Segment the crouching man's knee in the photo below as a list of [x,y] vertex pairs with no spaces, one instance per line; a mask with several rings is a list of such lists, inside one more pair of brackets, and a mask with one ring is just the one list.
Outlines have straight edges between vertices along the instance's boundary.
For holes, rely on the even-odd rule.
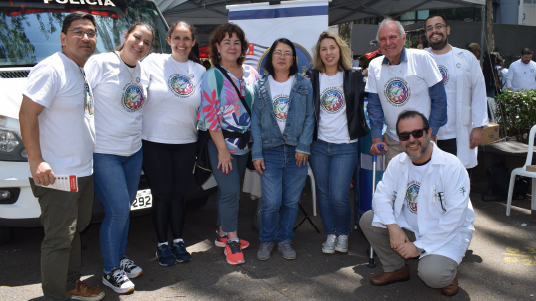
[[439,255],[428,255],[419,260],[418,271],[418,275],[424,283],[430,287],[435,288],[442,288],[448,286],[452,282],[456,275],[457,271],[457,262],[447,257]]

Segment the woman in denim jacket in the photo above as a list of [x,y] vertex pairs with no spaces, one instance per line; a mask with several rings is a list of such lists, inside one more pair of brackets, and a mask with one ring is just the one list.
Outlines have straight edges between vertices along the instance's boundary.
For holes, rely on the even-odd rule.
[[327,239],[322,248],[323,253],[332,254],[336,251],[343,252],[348,252],[348,235],[350,227],[351,215],[349,196],[350,183],[357,163],[357,139],[366,136],[370,131],[366,123],[363,107],[365,85],[361,72],[352,68],[352,63],[350,50],[342,39],[335,34],[325,30],[319,37],[315,50],[313,68],[306,73],[310,76],[313,87],[313,99],[317,118],[311,146],[311,154],[310,163],[315,179],[318,204]]
[[254,101],[252,115],[251,133],[253,138],[252,157],[255,168],[261,175],[263,201],[261,213],[260,245],[257,256],[260,261],[269,259],[277,237],[278,244],[277,248],[285,259],[296,259],[296,253],[290,244],[294,236],[293,228],[295,224],[298,212],[298,204],[308,171],[307,161],[309,156],[315,120],[312,96],[312,86],[310,80],[298,73],[296,53],[294,45],[287,39],[282,38],[275,41],[271,47],[264,67],[268,74],[261,77],[254,85]]

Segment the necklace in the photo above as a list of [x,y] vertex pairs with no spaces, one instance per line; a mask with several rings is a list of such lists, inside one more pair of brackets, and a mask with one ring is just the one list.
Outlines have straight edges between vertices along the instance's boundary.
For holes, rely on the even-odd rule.
[[120,54],[117,54],[114,50],[114,52],[120,59],[124,64],[125,66],[126,64],[125,68],[130,76],[130,80],[133,84],[134,80],[134,78],[133,77],[136,72],[137,66],[138,65],[137,62],[132,73],[130,71],[128,67],[126,66],[130,66],[121,58]]

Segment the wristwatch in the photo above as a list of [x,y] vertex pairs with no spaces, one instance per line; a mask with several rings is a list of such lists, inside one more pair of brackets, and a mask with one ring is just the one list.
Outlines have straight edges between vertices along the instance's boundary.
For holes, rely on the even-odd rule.
[[425,250],[421,248],[417,248],[418,251],[422,253],[420,254],[424,254],[426,251]]

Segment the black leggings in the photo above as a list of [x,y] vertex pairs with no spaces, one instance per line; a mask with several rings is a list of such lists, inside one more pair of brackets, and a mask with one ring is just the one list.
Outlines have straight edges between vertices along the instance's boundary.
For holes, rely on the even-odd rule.
[[181,144],[170,144],[158,143],[142,140],[143,150],[143,169],[149,182],[153,199],[152,214],[152,218],[157,237],[159,243],[167,242],[167,232],[168,226],[171,226],[173,239],[182,238],[182,232],[184,224],[185,214],[185,204],[184,197],[187,190],[189,181],[192,175],[197,149],[197,143]]

